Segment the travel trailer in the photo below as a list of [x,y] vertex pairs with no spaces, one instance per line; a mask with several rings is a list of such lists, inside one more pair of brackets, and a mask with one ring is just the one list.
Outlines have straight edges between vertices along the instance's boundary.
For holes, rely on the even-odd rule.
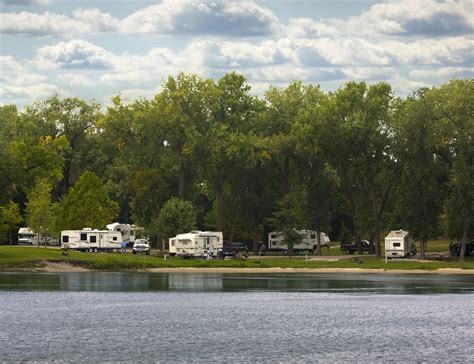
[[[294,253],[297,254],[303,251],[316,251],[317,247],[317,232],[309,230],[299,230],[298,232],[303,238],[302,242],[293,246]],[[268,251],[280,251],[287,252],[288,248],[287,244],[284,241],[284,237],[283,233],[279,232],[270,232],[268,236]],[[320,241],[321,247],[329,247],[331,243],[329,237],[324,232],[320,232]]]
[[197,257],[216,256],[219,248],[222,249],[223,245],[223,236],[222,232],[200,231],[191,231],[190,233],[180,234],[170,240],[174,240],[174,248],[177,256],[186,257]]
[[385,254],[387,258],[398,258],[405,257],[416,254],[416,250],[409,232],[402,230],[392,230],[385,238]]
[[136,234],[136,227],[135,225],[119,223],[117,222],[115,223],[109,224],[106,226],[109,231],[116,231],[121,232],[122,236],[121,240],[127,242],[127,244],[131,243],[133,244],[135,240]]
[[96,252],[112,252],[121,249],[122,240],[122,236],[121,232],[115,231],[101,230],[86,228],[79,230],[65,230],[61,232],[61,248],[81,251]]
[[168,248],[169,253],[171,256],[175,256],[176,254],[176,237],[174,237],[169,239],[169,250]]
[[28,227],[19,228],[18,235],[18,243],[26,245],[38,245],[38,243],[42,244],[54,245],[58,245],[59,243],[58,239],[48,236],[41,236],[39,239],[39,234],[37,234]]

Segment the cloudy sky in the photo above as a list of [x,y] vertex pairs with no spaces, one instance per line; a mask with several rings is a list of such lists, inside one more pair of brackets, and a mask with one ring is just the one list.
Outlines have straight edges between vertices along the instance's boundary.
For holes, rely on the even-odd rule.
[[318,84],[325,90],[333,90],[350,80],[385,81],[391,84],[398,95],[404,96],[422,86],[438,85],[452,78],[472,78],[474,74],[474,0],[459,1],[411,0],[245,0],[239,1],[193,0],[0,0],[0,104],[14,103],[21,106],[55,94],[93,99],[106,104],[111,97],[120,93],[127,98],[150,97],[159,91],[164,78],[182,71],[196,73],[204,77],[218,78],[232,70],[246,75],[254,93],[261,94],[270,86],[283,86],[294,80]]

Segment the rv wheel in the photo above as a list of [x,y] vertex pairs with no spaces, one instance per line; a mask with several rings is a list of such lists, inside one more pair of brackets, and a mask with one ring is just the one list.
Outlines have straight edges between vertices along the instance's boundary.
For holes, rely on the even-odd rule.
[[90,247],[88,251],[91,253],[93,252],[93,249],[91,248]]
[[98,251],[98,249],[96,248],[94,248],[94,252],[97,253]]

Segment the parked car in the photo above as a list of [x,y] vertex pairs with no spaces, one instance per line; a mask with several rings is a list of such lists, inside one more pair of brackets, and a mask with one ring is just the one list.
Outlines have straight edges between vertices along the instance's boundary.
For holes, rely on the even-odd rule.
[[[359,248],[357,243],[355,242],[353,243],[341,243],[340,246],[340,250],[344,252],[346,254],[353,254],[354,252],[358,252]],[[363,253],[365,250],[369,254],[374,254],[375,252],[375,245],[366,240],[361,240],[360,243]]]
[[132,250],[133,254],[141,253],[145,253],[147,255],[151,254],[150,253],[150,243],[148,240],[144,239],[138,239],[134,242]]
[[233,256],[239,253],[248,256],[249,250],[246,244],[238,242],[231,242],[223,245],[223,252],[224,256]]

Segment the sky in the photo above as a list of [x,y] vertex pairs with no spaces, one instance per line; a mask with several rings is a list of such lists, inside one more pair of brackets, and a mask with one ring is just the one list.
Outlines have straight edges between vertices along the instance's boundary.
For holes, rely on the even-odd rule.
[[294,80],[320,85],[324,91],[333,91],[349,81],[384,82],[391,84],[396,95],[404,97],[421,87],[435,86],[454,78],[473,78],[474,71],[474,0],[378,0],[244,0],[240,1],[194,0],[0,0],[0,104],[15,104],[20,108],[56,94],[62,97],[78,97],[107,105],[112,97],[121,94],[124,99],[133,100],[138,97],[150,98],[160,91],[164,80],[181,72],[197,74],[204,78],[217,79],[232,71],[243,74],[251,85],[253,94],[262,95],[270,86],[284,87]]

